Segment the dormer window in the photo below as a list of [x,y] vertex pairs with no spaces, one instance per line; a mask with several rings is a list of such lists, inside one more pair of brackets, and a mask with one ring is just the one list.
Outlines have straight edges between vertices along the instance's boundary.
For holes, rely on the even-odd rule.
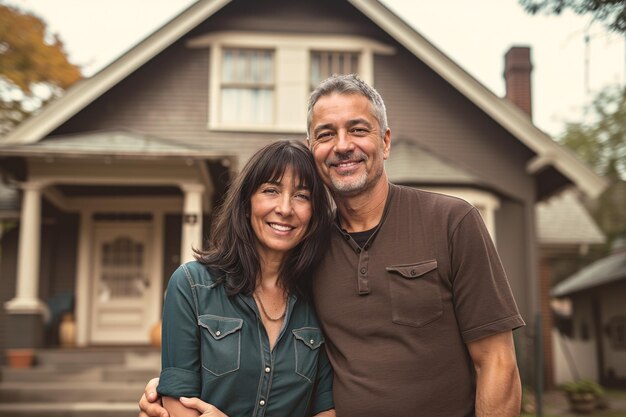
[[192,48],[209,48],[209,99],[208,130],[219,131],[305,133],[306,107],[311,90],[322,80],[334,73],[356,73],[369,84],[373,84],[373,59],[375,54],[392,54],[394,49],[375,40],[358,36],[298,35],[279,33],[215,32],[189,40],[186,44]]

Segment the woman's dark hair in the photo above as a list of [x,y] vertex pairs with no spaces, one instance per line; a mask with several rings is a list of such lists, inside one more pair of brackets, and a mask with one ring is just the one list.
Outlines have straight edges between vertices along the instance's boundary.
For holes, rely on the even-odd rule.
[[303,142],[282,140],[264,146],[248,161],[229,187],[223,203],[216,211],[206,251],[196,251],[196,259],[214,273],[216,280],[223,283],[229,296],[239,293],[249,294],[254,291],[260,268],[260,259],[256,247],[256,238],[249,219],[251,208],[251,197],[261,185],[267,182],[280,181],[287,168],[292,168],[294,178],[311,193],[312,215],[307,232],[301,242],[287,254],[279,271],[279,283],[288,291],[302,295],[308,293],[312,272],[323,256],[323,249],[328,246],[331,213],[328,195],[324,186],[317,174],[312,154]]

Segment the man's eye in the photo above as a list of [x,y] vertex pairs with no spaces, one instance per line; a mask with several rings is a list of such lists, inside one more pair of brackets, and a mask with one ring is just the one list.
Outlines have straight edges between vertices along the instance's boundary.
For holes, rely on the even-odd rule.
[[333,135],[333,133],[331,132],[322,132],[317,135],[316,138],[317,141],[324,141],[330,139]]

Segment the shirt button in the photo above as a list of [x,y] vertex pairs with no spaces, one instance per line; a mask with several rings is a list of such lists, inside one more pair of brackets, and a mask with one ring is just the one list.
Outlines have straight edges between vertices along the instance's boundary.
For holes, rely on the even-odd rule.
[[216,336],[220,336],[221,335],[221,331],[217,330],[219,331],[216,331]]
[[315,341],[312,339],[308,342],[312,345],[313,345]]
[[264,406],[266,404],[265,400],[260,400],[259,403],[260,406]]
[[365,275],[367,271],[368,270],[364,267],[360,269],[360,273],[363,275]]
[[271,371],[270,367],[266,367],[265,370],[266,373],[269,373]]
[[416,270],[414,269],[413,268],[410,272],[410,273],[412,276],[416,276],[417,274]]
[[360,254],[361,253],[361,249],[359,248],[357,248],[356,251],[357,254]]
[[346,240],[350,240],[350,236],[348,235],[344,235],[344,237]]

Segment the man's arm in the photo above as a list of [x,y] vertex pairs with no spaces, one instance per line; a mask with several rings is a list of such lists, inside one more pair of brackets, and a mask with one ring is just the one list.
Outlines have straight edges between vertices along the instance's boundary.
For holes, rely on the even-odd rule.
[[506,331],[471,342],[467,344],[477,375],[477,382],[475,410],[477,417],[516,417],[520,416],[521,400],[521,384],[515,354],[512,331]]
[[149,381],[144,390],[142,397],[140,398],[139,405],[140,410],[139,417],[170,417],[168,412],[163,408],[161,399],[158,395],[156,391],[159,382],[159,378],[154,378]]

